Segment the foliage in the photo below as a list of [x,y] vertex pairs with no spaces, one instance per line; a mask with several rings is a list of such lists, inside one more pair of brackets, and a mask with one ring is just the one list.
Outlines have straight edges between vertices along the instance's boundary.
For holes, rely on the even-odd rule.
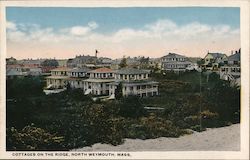
[[[178,74],[172,73],[167,74],[159,73],[154,73],[152,79],[159,81],[159,96],[141,98],[136,96],[120,97],[118,100],[94,102],[91,97],[83,95],[83,91],[79,89],[70,89],[57,94],[46,95],[42,93],[42,89],[45,84],[42,77],[26,77],[22,79],[7,79],[7,148],[9,150],[67,150],[91,145],[95,143],[107,143],[115,145],[123,143],[124,138],[155,138],[163,136],[170,137],[176,137],[188,133],[185,129],[192,129],[198,131],[202,131],[209,127],[213,127],[224,126],[231,123],[238,123],[240,119],[240,90],[237,86],[232,86],[228,83],[220,80],[216,74],[210,74],[208,81],[205,75],[195,72],[190,72]],[[144,109],[144,106],[160,107],[165,109],[156,112]],[[33,122],[36,126],[30,126]]]
[[128,66],[127,63],[127,59],[124,57],[123,57],[119,65],[120,68],[124,68]]
[[119,83],[116,89],[115,90],[115,97],[118,101],[119,100],[123,97],[122,88],[122,83]]
[[154,138],[163,137],[178,137],[185,132],[182,131],[182,130],[177,127],[170,121],[160,117],[158,117],[154,114],[151,114],[147,117],[142,117],[138,120],[138,124],[129,126],[128,133],[127,137],[130,138],[138,138],[138,137],[142,139]]
[[57,67],[59,64],[57,60],[53,59],[48,59],[44,60],[41,64],[42,66],[47,67]]
[[29,77],[20,78],[16,77],[12,79],[8,79],[6,82],[6,88],[7,98],[22,97],[32,96],[39,95],[43,95],[43,87],[45,86],[45,82],[43,77],[34,76],[27,76]]
[[127,97],[122,99],[121,104],[120,102],[120,106],[119,115],[120,115],[124,117],[126,117],[137,118],[145,115],[146,113],[146,112],[140,98],[137,96],[129,96]]
[[7,128],[7,150],[56,150],[63,147],[61,145],[64,140],[64,138],[60,136],[57,136],[46,131],[44,129],[38,128],[33,125],[29,125],[24,127],[21,131],[19,131],[13,127],[9,128]]
[[219,114],[221,120],[226,121],[230,121],[234,123],[235,123],[239,122],[240,118],[240,91],[237,86],[231,86],[229,82],[225,81],[218,81],[213,88],[209,89],[205,94],[207,101],[208,104],[207,109],[208,109]]

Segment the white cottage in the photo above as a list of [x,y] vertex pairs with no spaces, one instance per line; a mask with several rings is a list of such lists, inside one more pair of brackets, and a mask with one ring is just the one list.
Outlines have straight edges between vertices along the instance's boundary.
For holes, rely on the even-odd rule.
[[90,93],[94,95],[109,95],[109,83],[115,81],[114,76],[114,72],[112,69],[106,68],[100,68],[87,72],[91,75],[89,75],[89,79],[83,80],[84,84],[84,94],[90,94]]
[[191,64],[192,64],[188,59],[188,58],[182,55],[181,55],[174,53],[170,53],[167,55],[162,57],[161,60],[162,65],[162,69],[168,71],[177,71],[177,72],[181,71],[185,71],[187,67]]
[[118,85],[121,83],[122,85],[122,92],[123,96],[133,95],[137,95],[141,97],[158,95],[158,82],[153,81],[149,80],[149,71],[145,70],[141,70],[132,68],[122,68],[124,69],[117,70],[115,73],[115,81],[109,84],[109,95],[113,98]]

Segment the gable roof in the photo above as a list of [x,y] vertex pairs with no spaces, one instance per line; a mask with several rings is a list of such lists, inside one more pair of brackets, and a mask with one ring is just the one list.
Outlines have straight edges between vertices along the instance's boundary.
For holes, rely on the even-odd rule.
[[167,55],[162,57],[165,58],[185,58],[187,57],[179,54],[174,53],[170,53]]
[[74,68],[69,71],[70,72],[87,72],[91,70],[88,68]]
[[231,55],[228,57],[228,61],[240,61],[240,53],[238,51],[238,53]]
[[221,58],[226,55],[222,53],[209,53],[206,55],[210,54],[214,59]]

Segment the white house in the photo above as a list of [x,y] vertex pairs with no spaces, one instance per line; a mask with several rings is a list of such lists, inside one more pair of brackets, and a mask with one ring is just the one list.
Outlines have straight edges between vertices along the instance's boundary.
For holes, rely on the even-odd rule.
[[145,70],[141,70],[132,68],[122,68],[124,69],[117,70],[115,73],[115,81],[109,84],[109,95],[113,98],[118,85],[121,83],[122,85],[122,92],[123,96],[133,95],[137,95],[141,97],[158,95],[158,82],[153,81],[149,80],[149,71]]
[[90,94],[90,93],[94,95],[109,95],[109,83],[115,81],[114,76],[114,70],[107,68],[100,68],[87,72],[91,75],[89,75],[89,79],[83,80],[84,84],[84,94]]
[[238,53],[237,51],[236,53],[232,55],[227,58],[227,61],[225,61],[225,65],[220,67],[219,73],[220,75],[220,79],[226,80],[237,83],[239,86],[240,84],[241,71],[240,62],[240,49]]
[[208,70],[218,70],[220,64],[224,64],[224,62],[227,58],[226,54],[220,53],[209,53],[209,51],[205,57],[204,56],[204,61],[205,61],[203,65],[203,69],[204,68]]
[[84,84],[82,80],[87,79],[89,76],[88,70],[89,71],[91,70],[87,68],[74,68],[68,71],[68,84],[69,84],[71,88],[82,88],[82,89],[84,88]]
[[188,59],[188,58],[182,55],[181,55],[174,53],[170,53],[167,55],[162,57],[161,60],[162,65],[161,65],[163,70],[170,71],[177,71],[177,72],[181,71],[185,71],[186,69],[191,63]]
[[66,89],[68,82],[68,71],[70,71],[70,68],[64,67],[60,67],[62,68],[56,68],[52,70],[51,71],[51,76],[46,77],[47,86],[46,87],[44,90],[45,94],[58,93],[62,91],[66,90]]

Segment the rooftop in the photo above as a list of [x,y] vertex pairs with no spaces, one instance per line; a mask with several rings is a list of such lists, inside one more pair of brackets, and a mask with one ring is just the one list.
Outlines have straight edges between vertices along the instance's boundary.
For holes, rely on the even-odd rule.
[[69,71],[71,72],[87,72],[91,70],[88,68],[74,68]]
[[213,56],[213,58],[220,58],[226,55],[222,53],[207,53]]
[[149,85],[154,84],[158,84],[160,83],[155,81],[149,80],[141,80],[133,81],[129,81],[115,80],[115,81],[110,83],[110,84],[117,85],[120,83],[121,83],[126,86],[142,85]]
[[66,76],[50,76],[46,77],[46,79],[68,79],[70,77]]
[[143,70],[132,68],[123,68],[121,69],[116,71],[117,74],[142,74],[149,73],[149,71],[147,70]]
[[162,57],[167,58],[187,58],[185,56],[178,54],[174,53],[170,53],[167,55]]
[[88,71],[91,73],[110,73],[115,72],[111,69],[107,68],[99,68],[94,70]]
[[102,83],[108,82],[112,82],[116,80],[114,79],[96,79],[90,78],[88,79],[82,80],[86,82],[92,82],[99,83],[103,82]]
[[71,69],[67,67],[61,67],[53,69],[50,71],[70,71]]
[[238,52],[235,54],[231,55],[228,57],[228,61],[240,61],[240,53]]

